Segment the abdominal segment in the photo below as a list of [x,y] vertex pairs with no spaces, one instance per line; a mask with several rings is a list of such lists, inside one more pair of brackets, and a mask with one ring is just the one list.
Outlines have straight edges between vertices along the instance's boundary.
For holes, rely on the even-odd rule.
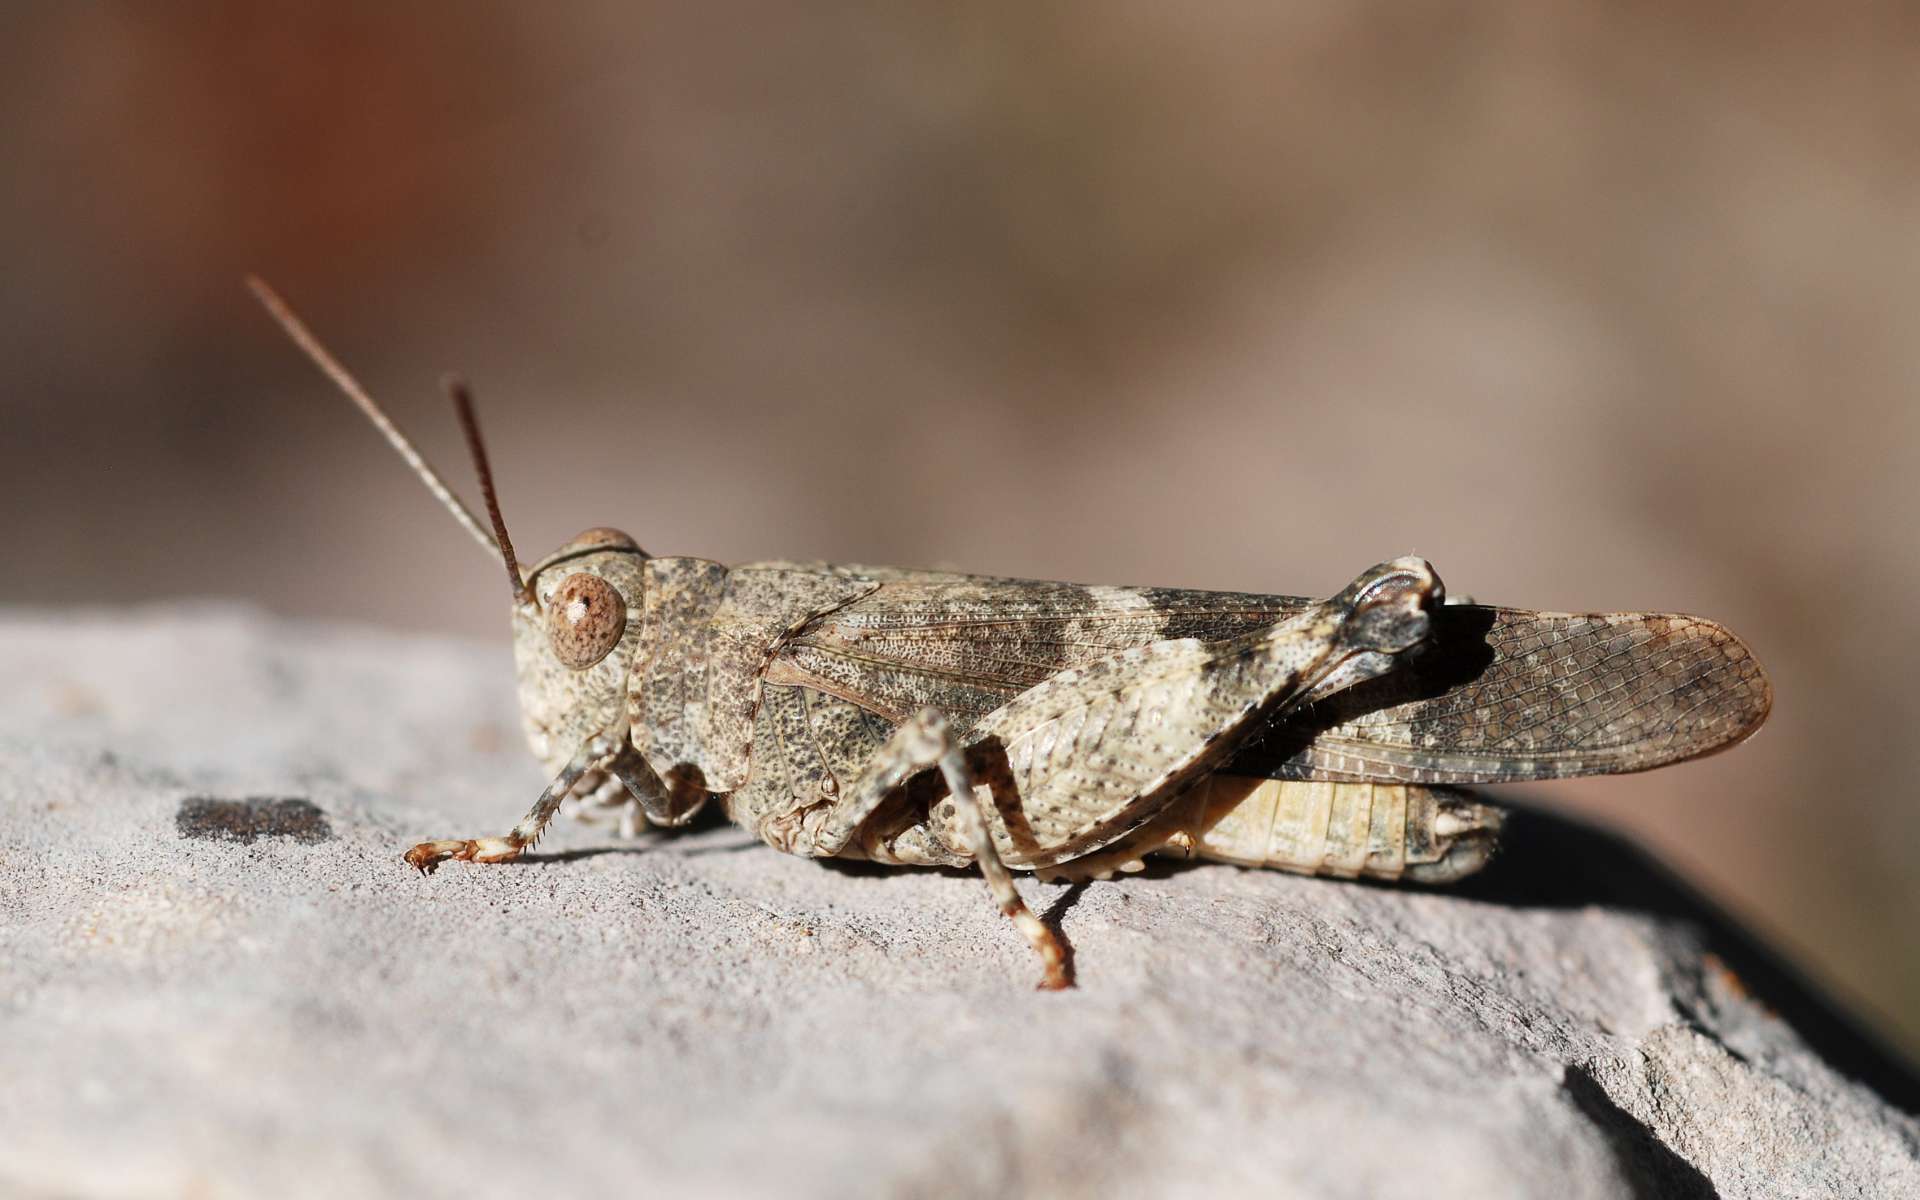
[[1179,800],[1175,828],[1160,852],[1315,875],[1429,883],[1449,883],[1477,871],[1491,859],[1501,823],[1501,812],[1456,789],[1385,783],[1299,782],[1218,774],[1205,779]]

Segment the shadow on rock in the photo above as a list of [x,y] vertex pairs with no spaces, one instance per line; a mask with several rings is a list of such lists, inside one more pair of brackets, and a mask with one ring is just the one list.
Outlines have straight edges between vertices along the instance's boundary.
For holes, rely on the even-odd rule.
[[1528,908],[1572,908],[1596,906],[1681,920],[1702,930],[1704,952],[1718,957],[1755,999],[1786,1021],[1835,1070],[1874,1090],[1885,1102],[1908,1113],[1920,1113],[1920,1076],[1901,1054],[1844,1009],[1758,937],[1652,854],[1620,835],[1565,816],[1509,804],[1501,853],[1485,871],[1445,891],[1485,902]]
[[1569,1067],[1561,1086],[1573,1104],[1601,1130],[1637,1200],[1718,1200],[1719,1192],[1705,1175],[1665,1145],[1652,1129],[1616,1105],[1596,1079],[1581,1067]]

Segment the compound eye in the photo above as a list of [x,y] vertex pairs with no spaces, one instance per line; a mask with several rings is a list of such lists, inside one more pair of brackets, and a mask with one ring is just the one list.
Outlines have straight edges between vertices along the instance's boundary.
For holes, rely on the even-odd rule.
[[620,641],[626,622],[626,604],[619,592],[602,578],[584,573],[576,573],[565,578],[552,595],[547,620],[550,644],[555,655],[563,664],[575,670],[584,670],[603,660]]

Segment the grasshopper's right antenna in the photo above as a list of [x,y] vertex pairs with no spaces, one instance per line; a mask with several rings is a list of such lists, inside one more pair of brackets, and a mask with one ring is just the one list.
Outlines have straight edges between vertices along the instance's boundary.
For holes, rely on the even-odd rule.
[[[381,408],[271,287],[256,276],[247,276],[246,284],[287,335],[361,410],[462,526],[489,552],[506,564],[515,577],[516,598],[525,590],[510,548],[506,544],[503,528],[495,511],[495,523],[502,533],[498,544]],[[483,469],[483,481],[491,505],[492,493],[490,481]]]
[[443,378],[443,385],[453,403],[465,436],[497,544],[509,578],[516,604],[531,605],[534,601],[529,583],[522,575],[501,512],[486,450],[475,413],[471,394],[464,380],[454,374]]

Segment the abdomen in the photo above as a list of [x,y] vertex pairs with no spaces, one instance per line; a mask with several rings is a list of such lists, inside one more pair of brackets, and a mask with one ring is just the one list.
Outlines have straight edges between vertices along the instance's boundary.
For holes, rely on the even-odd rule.
[[1219,774],[1209,777],[1177,802],[1176,830],[1160,852],[1314,875],[1428,883],[1450,883],[1476,871],[1489,861],[1497,841],[1502,813],[1454,789],[1383,783],[1297,782]]

